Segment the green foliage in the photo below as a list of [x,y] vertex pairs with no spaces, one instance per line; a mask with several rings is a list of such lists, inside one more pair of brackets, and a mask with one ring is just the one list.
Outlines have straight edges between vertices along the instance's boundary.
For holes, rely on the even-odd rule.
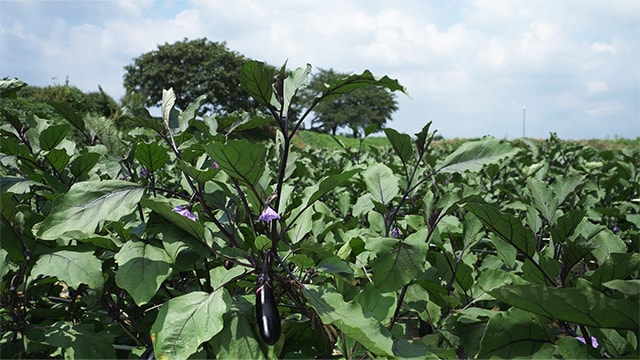
[[[241,85],[266,111],[266,115],[243,113],[198,117],[205,100],[201,95],[182,108],[177,105],[182,97],[172,89],[162,89],[162,117],[153,119],[145,109],[129,110],[121,117],[133,127],[121,133],[101,123],[109,118],[84,116],[66,102],[51,103],[53,118],[37,116],[25,103],[16,102],[14,111],[4,109],[0,129],[0,353],[6,358],[128,358],[153,355],[158,358],[496,358],[570,358],[637,357],[640,215],[640,154],[634,150],[610,151],[564,142],[553,136],[543,141],[504,141],[488,137],[456,144],[438,141],[429,124],[413,136],[384,128],[384,142],[367,137],[378,127],[365,127],[362,140],[299,131],[316,106],[374,85],[396,92],[405,90],[394,79],[375,77],[367,71],[331,82],[315,94],[308,111],[296,113],[298,96],[308,81],[311,66],[274,70],[262,62],[248,61],[238,76]],[[267,345],[260,337],[254,309],[256,284],[263,284],[266,275],[270,280],[283,330],[274,345]],[[16,100],[23,83],[16,80],[0,81],[3,100]],[[251,141],[239,136],[269,124],[278,132],[262,141]],[[597,340],[594,348],[578,339]],[[295,139],[314,146],[294,146]]]
[[162,104],[162,95],[163,89],[173,88],[177,96],[175,106],[183,111],[201,95],[206,95],[206,101],[202,103],[201,111],[218,114],[230,113],[237,110],[250,110],[256,106],[242,89],[238,87],[240,70],[246,59],[238,53],[228,49],[225,43],[210,42],[206,38],[192,40],[186,39],[170,44],[159,45],[157,49],[143,54],[134,59],[132,64],[125,66],[124,85],[130,98],[133,94],[142,94],[143,104],[147,106],[158,106]]
[[[359,137],[361,133],[367,126],[374,125],[378,128],[382,128],[391,117],[392,113],[398,109],[394,94],[383,87],[369,86],[363,88],[360,84],[369,82],[374,83],[379,80],[373,78],[370,72],[359,75],[357,82],[353,82],[347,74],[340,74],[331,70],[320,69],[312,78],[307,87],[301,90],[299,95],[302,105],[310,106],[319,92],[327,100],[317,104],[313,109],[313,116],[311,120],[311,128],[335,135],[339,129],[349,129],[355,137]],[[392,91],[406,91],[399,84],[388,88]],[[302,108],[296,111],[303,112]]]

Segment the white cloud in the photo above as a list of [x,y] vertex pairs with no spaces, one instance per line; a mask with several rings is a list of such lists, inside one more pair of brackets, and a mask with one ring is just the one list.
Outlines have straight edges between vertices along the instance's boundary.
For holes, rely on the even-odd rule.
[[[545,137],[556,128],[564,137],[639,136],[637,126],[630,126],[628,118],[640,118],[637,106],[640,80],[638,34],[640,2],[619,0],[607,2],[568,0],[562,2],[547,0],[536,1],[460,0],[453,2],[428,2],[409,0],[400,2],[328,0],[322,3],[292,0],[184,1],[117,1],[117,2],[29,1],[0,3],[0,76],[17,76],[34,85],[48,85],[54,77],[59,83],[68,75],[71,83],[85,90],[95,90],[99,84],[116,98],[123,94],[122,83],[123,69],[133,58],[166,42],[206,37],[213,41],[226,41],[230,50],[280,66],[286,59],[291,67],[304,66],[308,61],[316,68],[331,68],[344,72],[359,72],[368,68],[375,74],[393,76],[409,89],[412,99],[399,95],[400,107],[391,126],[413,134],[431,119],[444,136],[520,135],[521,108],[526,105],[531,124],[526,135]],[[586,114],[606,121],[608,127],[580,126]],[[593,127],[593,134],[578,132]]]

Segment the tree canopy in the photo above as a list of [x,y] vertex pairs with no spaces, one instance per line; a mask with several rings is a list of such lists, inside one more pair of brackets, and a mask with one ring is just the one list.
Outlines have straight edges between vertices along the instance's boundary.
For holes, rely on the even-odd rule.
[[[338,97],[331,101],[325,101],[319,104],[314,108],[311,120],[311,128],[334,134],[340,129],[347,129],[353,132],[354,137],[358,137],[361,130],[374,123],[382,128],[398,108],[394,94],[381,87],[369,86]],[[334,80],[348,76],[348,74],[338,73],[331,69],[320,69],[311,78],[308,85],[299,95],[305,103],[310,103],[315,95],[321,92],[325,84],[329,84]]]
[[134,96],[142,94],[143,104],[147,106],[159,106],[161,102],[163,89],[173,88],[176,95],[176,107],[183,110],[197,98],[203,94],[208,95],[201,109],[205,112],[220,114],[224,114],[237,110],[251,110],[254,106],[249,96],[239,85],[239,74],[242,66],[246,60],[244,56],[227,48],[226,43],[211,42],[205,38],[193,40],[185,40],[158,46],[158,49],[145,53],[134,59],[132,64],[125,66],[124,85],[127,91],[127,96]]

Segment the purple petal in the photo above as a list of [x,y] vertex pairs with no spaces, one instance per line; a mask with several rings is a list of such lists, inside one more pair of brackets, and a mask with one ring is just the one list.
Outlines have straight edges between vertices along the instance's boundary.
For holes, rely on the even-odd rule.
[[210,167],[211,167],[212,170],[217,170],[219,168],[219,164],[215,161],[213,161]]
[[[591,336],[591,341],[589,345],[595,348],[596,348],[600,345],[599,344],[597,340],[595,337]],[[584,337],[578,336],[580,337],[576,337],[576,339],[585,344],[587,344]]]
[[273,209],[269,206],[267,206],[257,220],[260,221],[271,222],[269,221],[280,219],[280,215]]
[[196,221],[196,216],[190,211],[188,207],[180,205],[174,208],[173,211],[182,216],[186,217],[191,220],[194,221]]
[[396,238],[400,235],[399,228],[398,230],[397,226],[394,226],[393,230],[392,228],[392,237]]

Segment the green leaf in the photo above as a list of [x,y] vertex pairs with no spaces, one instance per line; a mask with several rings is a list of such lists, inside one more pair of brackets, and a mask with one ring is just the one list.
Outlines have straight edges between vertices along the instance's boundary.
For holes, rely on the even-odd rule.
[[9,176],[0,178],[0,194],[10,193],[13,194],[24,194],[32,192],[31,187],[34,186],[46,186],[39,182],[18,177],[13,177]]
[[355,169],[348,170],[338,174],[331,175],[322,179],[318,185],[314,187],[315,191],[311,195],[305,204],[305,207],[309,206],[319,199],[323,196],[341,186],[351,179],[354,175],[362,171],[362,168],[353,168]]
[[481,341],[480,350],[476,357],[481,358],[497,358],[510,359],[522,357],[531,358],[540,358],[549,359],[553,350],[552,341],[549,329],[548,321],[536,315],[515,308],[504,311],[490,318],[483,337]]
[[532,177],[527,179],[527,186],[534,200],[535,207],[549,224],[553,222],[559,204],[559,200],[547,183],[544,182]]
[[28,84],[16,78],[12,79],[4,78],[6,79],[0,79],[0,98],[14,98],[19,90],[27,86]]
[[211,285],[213,289],[219,288],[239,277],[243,275],[246,271],[245,267],[239,266],[235,266],[227,270],[224,266],[213,268],[210,272]]
[[413,149],[410,136],[406,134],[402,134],[391,128],[386,128],[383,130],[396,153],[400,158],[403,164],[407,165],[409,161],[413,156]]
[[75,251],[61,250],[51,253],[42,255],[36,262],[31,271],[31,278],[34,279],[40,275],[55,277],[69,286],[76,289],[82,284],[85,284],[99,293],[101,293],[104,283],[104,279],[102,273],[102,262],[94,256],[92,251]]
[[115,256],[115,260],[118,265],[118,269],[115,278],[116,284],[128,292],[139,306],[145,304],[152,299],[164,280],[170,277],[172,270],[172,260],[165,250],[139,241],[129,241],[124,244],[120,250]]
[[509,144],[490,137],[487,137],[481,140],[475,141],[465,142],[456,150],[445,158],[436,168],[436,172],[449,173],[454,173],[468,171],[474,172],[480,170],[484,165],[498,162],[518,152],[518,149],[513,147]]
[[66,150],[62,149],[54,149],[45,154],[46,158],[51,164],[55,169],[56,171],[61,172],[66,166],[68,164],[71,157],[68,154]]
[[169,129],[177,127],[176,121],[177,119],[177,112],[174,107],[176,100],[176,96],[173,88],[163,89],[162,94],[161,114],[166,128]]
[[578,226],[585,216],[586,212],[582,211],[575,210],[571,210],[558,218],[551,231],[552,240],[556,243],[564,243],[574,232]]
[[404,86],[400,85],[398,81],[385,76],[380,78],[374,77],[372,73],[368,70],[364,70],[362,74],[354,74],[334,81],[329,84],[325,84],[321,94],[315,98],[319,101],[324,101],[329,99],[333,99],[347,93],[349,93],[357,89],[373,85],[383,87],[391,91],[400,91],[407,94],[407,90]]
[[146,143],[138,143],[135,149],[135,158],[139,161],[141,165],[145,167],[148,172],[153,173],[161,169],[167,164],[169,160],[169,156],[167,154],[167,149],[153,142],[151,143]]
[[201,222],[191,220],[173,211],[174,207],[181,204],[175,204],[175,202],[161,197],[156,197],[152,199],[147,198],[141,199],[141,205],[152,210],[159,215],[190,235],[197,239],[204,240],[205,236],[205,229]]
[[363,175],[367,189],[371,194],[374,200],[385,205],[389,203],[399,192],[398,179],[389,167],[383,164],[378,163],[370,166],[365,171]]
[[610,328],[634,330],[640,326],[640,310],[636,299],[616,299],[608,297],[588,286],[572,288],[554,288],[533,284],[513,285],[497,288],[489,291],[492,296],[511,305],[527,311],[554,319],[567,321],[588,326],[603,328]]
[[581,342],[575,338],[570,336],[565,337],[561,338],[555,343],[556,351],[565,359],[601,359],[602,357],[598,351],[592,347]]
[[195,119],[202,104],[206,99],[206,95],[202,95],[197,98],[182,112],[178,115],[177,122],[177,126],[174,130],[176,134],[180,133],[187,129],[189,125],[189,120]]
[[40,133],[39,140],[40,146],[42,150],[48,151],[53,149],[63,140],[70,129],[69,125],[65,124],[61,124],[59,125],[53,125],[48,127]]
[[86,233],[93,233],[101,221],[117,221],[134,211],[144,192],[144,188],[134,183],[117,180],[107,180],[103,181],[87,181],[74,184],[68,192],[54,201],[50,214],[41,223],[34,225],[34,232],[39,239],[52,240],[62,236],[65,232],[78,231]]
[[114,350],[114,342],[116,335],[111,332],[109,328],[103,328],[96,331],[94,324],[88,324],[84,323],[76,324],[64,321],[59,321],[51,325],[38,329],[27,328],[25,334],[29,341],[53,348],[62,348],[65,359],[111,359],[116,358],[116,354]]
[[425,268],[425,259],[428,249],[428,245],[425,241],[429,230],[426,228],[412,234],[402,241],[398,241],[397,247],[383,255],[378,257],[372,264],[373,276],[373,281],[377,289],[383,293],[392,292],[400,289],[409,283],[423,273]]
[[603,284],[609,281],[619,279],[623,279],[636,273],[640,267],[640,253],[612,253],[592,274],[591,278],[594,288],[601,290]]
[[230,310],[224,316],[224,328],[209,342],[213,351],[218,359],[266,359],[265,355],[262,351],[256,335],[254,332],[254,317],[253,313],[254,305],[243,299],[235,300]]
[[337,256],[333,256],[322,259],[315,268],[320,272],[328,273],[333,274],[337,274],[349,278],[353,278],[353,269],[349,265],[349,264]]
[[255,186],[265,170],[267,149],[264,145],[247,141],[248,140],[233,140],[226,143],[210,143],[205,145],[205,149],[211,158],[218,163],[219,167],[230,176],[241,182],[251,186]]
[[464,207],[473,213],[488,229],[513,246],[521,253],[531,256],[536,252],[537,243],[533,233],[528,229],[524,228],[520,220],[512,215],[502,213],[493,205],[474,203],[468,203]]
[[365,316],[362,309],[359,304],[352,302],[345,302],[342,295],[329,288],[324,288],[314,285],[307,285],[302,290],[309,301],[309,304],[315,309],[323,323],[335,325],[347,336],[360,343],[366,348],[378,356],[393,357],[393,343],[390,332],[374,319]]
[[86,129],[84,120],[81,115],[76,110],[72,108],[70,104],[65,102],[48,102],[48,104],[52,106],[56,112],[60,115],[66,120],[73,126],[77,129],[84,133],[85,129]]
[[100,154],[92,152],[88,152],[80,155],[70,162],[69,169],[73,175],[77,178],[88,174],[98,162],[100,159]]
[[196,291],[171,299],[161,307],[156,319],[151,328],[151,336],[154,346],[155,357],[162,360],[175,359],[185,359],[196,352],[201,343],[208,341],[223,329],[223,316],[230,308],[232,300],[226,289],[222,288],[210,293]]
[[244,64],[239,75],[241,86],[255,99],[261,104],[265,106],[271,105],[271,101],[273,94],[273,83],[276,71],[263,62],[251,60]]
[[283,108],[282,110],[283,114],[287,114],[291,105],[291,101],[299,89],[305,87],[307,83],[309,74],[311,71],[311,65],[307,64],[306,68],[298,68],[292,72],[289,76],[284,79],[283,88]]
[[614,280],[608,281],[602,284],[605,287],[611,289],[616,290],[626,295],[632,296],[637,298],[640,294],[640,280],[636,279],[630,280],[623,280],[618,279]]

